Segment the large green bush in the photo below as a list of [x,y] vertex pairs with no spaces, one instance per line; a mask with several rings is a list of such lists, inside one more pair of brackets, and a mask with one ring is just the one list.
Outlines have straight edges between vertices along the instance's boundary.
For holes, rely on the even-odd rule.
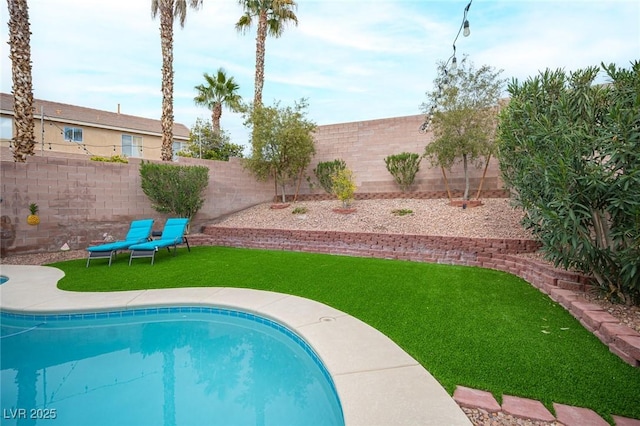
[[415,153],[403,152],[404,153],[389,156],[385,158],[385,162],[387,169],[392,175],[403,192],[407,191],[414,182],[417,172],[418,172],[421,159],[420,155]]
[[610,82],[606,84],[594,84],[601,70],[597,67],[591,67],[568,74],[561,70],[545,72],[522,83],[513,80],[508,89],[512,99],[500,115],[499,131],[499,157],[503,180],[513,191],[516,201],[526,212],[524,223],[542,243],[545,255],[557,265],[591,274],[610,297],[626,301],[640,300],[640,62],[635,61],[630,69],[620,69],[613,65],[601,67]]
[[313,171],[318,181],[323,189],[329,194],[333,194],[333,181],[332,176],[334,176],[338,171],[346,169],[346,164],[344,160],[338,159],[334,159],[336,160],[323,162],[318,163],[316,167]]
[[204,203],[203,192],[209,182],[208,168],[201,166],[181,166],[165,164],[160,164],[142,161],[140,167],[141,184],[143,192],[149,197],[155,210],[162,213],[169,213],[179,217],[192,219]]

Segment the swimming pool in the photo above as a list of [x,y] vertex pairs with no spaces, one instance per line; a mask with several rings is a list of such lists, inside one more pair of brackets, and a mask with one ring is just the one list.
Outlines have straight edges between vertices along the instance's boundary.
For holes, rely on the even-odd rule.
[[3,424],[20,424],[21,417],[42,425],[55,416],[58,424],[129,424],[133,425],[252,424],[278,425],[283,424],[311,424],[344,425],[343,414],[331,377],[314,351],[296,334],[274,321],[242,311],[197,306],[193,307],[156,308],[64,315],[31,315],[2,313],[1,403]]

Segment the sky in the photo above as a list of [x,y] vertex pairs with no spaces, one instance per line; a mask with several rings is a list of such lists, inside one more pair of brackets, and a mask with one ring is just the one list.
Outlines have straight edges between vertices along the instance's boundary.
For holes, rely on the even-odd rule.
[[[304,97],[309,101],[308,118],[321,125],[421,114],[426,92],[432,91],[438,63],[445,61],[453,54],[453,42],[461,26],[468,0],[297,0],[298,26],[289,25],[280,38],[267,38],[263,104],[289,106]],[[28,0],[31,28],[34,96],[39,99],[116,112],[144,117],[161,119],[161,60],[159,19],[151,17],[151,0]],[[458,61],[465,55],[477,68],[485,64],[502,71],[501,78],[523,81],[547,69],[572,71],[604,62],[628,68],[631,62],[640,59],[640,0],[473,0],[468,12],[471,36],[457,38],[456,49]],[[210,111],[194,104],[195,86],[204,83],[203,73],[214,74],[220,66],[239,83],[239,94],[247,101],[253,101],[255,64],[255,26],[243,35],[234,28],[243,11],[237,0],[204,0],[200,10],[189,9],[184,28],[174,25],[174,120],[191,128],[197,118],[210,119]],[[11,94],[12,85],[8,41],[8,9],[5,1],[0,9],[2,26],[0,91]],[[221,126],[230,133],[233,142],[248,146],[249,131],[244,127],[242,115],[223,110]]]

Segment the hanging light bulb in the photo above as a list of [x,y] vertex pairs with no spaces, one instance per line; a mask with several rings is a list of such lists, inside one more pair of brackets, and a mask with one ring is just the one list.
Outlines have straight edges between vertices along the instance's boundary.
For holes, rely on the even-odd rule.
[[467,20],[465,20],[463,26],[463,34],[466,38],[467,37],[470,35],[470,28],[469,21]]
[[457,60],[455,56],[454,56],[452,60],[451,66],[451,70],[453,71],[457,69]]

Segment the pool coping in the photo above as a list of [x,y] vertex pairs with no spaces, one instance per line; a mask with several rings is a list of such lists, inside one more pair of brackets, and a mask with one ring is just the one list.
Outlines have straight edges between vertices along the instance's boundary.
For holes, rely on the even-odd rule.
[[471,425],[470,421],[454,400],[426,369],[384,334],[356,318],[334,308],[312,300],[286,294],[257,290],[221,287],[138,290],[111,292],[71,292],[58,289],[56,284],[65,274],[54,267],[1,264],[0,271],[10,279],[0,286],[0,309],[7,312],[30,314],[48,314],[68,312],[93,312],[167,306],[207,306],[241,310],[268,318],[286,326],[303,338],[314,350],[322,361],[333,379],[343,410],[345,425],[451,425]]

